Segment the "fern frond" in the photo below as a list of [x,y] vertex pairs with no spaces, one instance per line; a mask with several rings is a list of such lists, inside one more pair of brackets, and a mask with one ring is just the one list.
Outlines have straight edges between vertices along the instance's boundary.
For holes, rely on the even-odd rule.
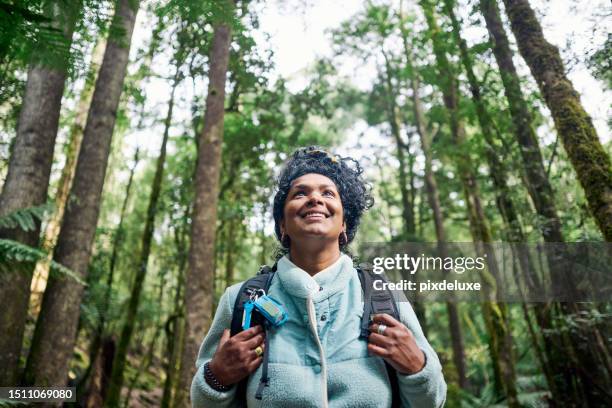
[[0,408],[11,407],[24,407],[28,406],[28,403],[26,402],[17,401],[5,399],[0,399]]
[[6,229],[19,228],[25,231],[31,231],[35,229],[37,220],[42,221],[47,213],[51,212],[53,208],[52,204],[48,203],[46,204],[17,210],[0,217],[0,229]]
[[[47,257],[47,253],[41,250],[29,246],[13,240],[0,239],[0,271],[5,268],[12,266],[15,262],[20,263],[35,263]],[[51,261],[50,266],[50,274],[57,273],[66,276],[85,286],[87,285],[81,278],[68,268],[54,261]]]

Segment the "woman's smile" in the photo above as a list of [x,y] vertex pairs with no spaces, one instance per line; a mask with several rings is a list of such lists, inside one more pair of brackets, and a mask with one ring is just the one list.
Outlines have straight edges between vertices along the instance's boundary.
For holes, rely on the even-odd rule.
[[314,211],[307,211],[301,216],[307,221],[312,221],[314,222],[321,221],[329,217],[330,216],[322,212]]

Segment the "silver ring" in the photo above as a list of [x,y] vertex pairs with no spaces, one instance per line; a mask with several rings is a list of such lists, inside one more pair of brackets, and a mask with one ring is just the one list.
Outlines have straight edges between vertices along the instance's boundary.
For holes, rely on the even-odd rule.
[[387,328],[387,326],[383,324],[380,324],[377,329],[377,333],[381,335],[384,335],[384,332]]

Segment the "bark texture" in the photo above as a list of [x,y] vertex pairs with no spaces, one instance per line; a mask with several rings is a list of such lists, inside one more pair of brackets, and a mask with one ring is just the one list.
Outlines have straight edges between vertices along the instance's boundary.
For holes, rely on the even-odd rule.
[[[81,4],[79,0],[73,4],[48,2],[45,7],[45,14],[50,19],[52,28],[61,33],[65,46],[48,61],[44,57],[49,54],[43,49],[34,52],[35,57],[30,64],[13,151],[10,159],[7,176],[0,197],[0,216],[4,216],[17,210],[41,205],[46,202],[54,148],[58,128],[61,103],[69,60],[69,51],[76,22],[81,11]],[[20,355],[29,302],[32,271],[25,269],[0,271],[0,335],[0,386],[17,386]],[[0,238],[15,240],[30,246],[37,247],[40,228],[39,222],[34,230],[26,232],[20,229],[0,230]]]
[[199,147],[195,178],[195,197],[192,219],[191,241],[185,289],[186,329],[181,367],[181,374],[179,391],[175,401],[176,406],[181,407],[188,406],[188,392],[195,370],[195,363],[200,345],[211,323],[213,299],[214,261],[219,181],[223,135],[225,87],[229,58],[229,49],[231,41],[231,30],[229,25],[223,22],[215,25],[209,62],[209,84],[204,117],[204,126],[198,142]]
[[[506,2],[513,30],[519,44],[519,50],[527,62],[551,110],[560,138],[570,144],[565,147],[580,178],[580,166],[593,166],[595,173],[602,169],[602,160],[586,164],[584,160],[591,160],[592,156],[576,157],[572,158],[572,154],[580,156],[583,149],[596,152],[598,147],[607,159],[607,176],[612,181],[609,160],[601,146],[589,118],[580,105],[579,97],[565,76],[558,50],[544,39],[541,28],[527,2]],[[595,338],[599,335],[597,327],[588,327],[578,324],[571,333],[554,327],[555,314],[567,318],[589,312],[589,306],[573,304],[549,304],[534,309],[534,314],[543,334],[545,365],[544,369],[554,400],[566,401],[569,406],[580,406],[585,403],[597,406],[602,396],[597,382],[605,383],[606,374],[600,361],[607,358],[608,353],[605,347],[596,346]],[[531,115],[521,89],[518,75],[512,60],[512,54],[496,3],[490,0],[481,0],[480,5],[493,45],[493,51],[499,67],[513,122],[513,130],[521,151],[529,194],[542,221],[541,230],[545,242],[558,243],[564,240],[554,200],[553,190],[549,182],[533,127]],[[551,276],[551,282],[566,282],[570,290],[575,290],[570,278],[562,267],[563,261],[556,261],[557,254],[552,249],[547,256],[551,271],[555,271],[555,276]],[[563,108],[575,113],[570,117],[574,122],[574,126],[581,124],[583,131],[569,136],[561,132],[573,131],[559,115],[564,113]],[[527,19],[521,22],[512,19],[509,3],[513,3],[514,18],[520,15]],[[558,106],[554,111],[550,103],[567,104],[565,108]],[[577,373],[572,367],[590,367]],[[594,193],[606,195],[605,189]],[[587,189],[581,181],[591,205]],[[608,182],[607,187],[609,192],[612,184]],[[521,24],[530,27],[521,29]],[[577,166],[576,159],[583,164]],[[542,48],[533,50],[534,45]],[[606,231],[602,229],[607,240]],[[521,41],[529,43],[521,45]]]
[[[133,1],[119,0],[110,32],[114,34],[109,39],[97,81],[88,117],[76,171],[53,260],[66,266],[82,277],[86,276],[94,236],[100,208],[100,201],[118,106],[126,71],[132,34],[137,10]],[[64,386],[67,380],[68,366],[73,351],[79,315],[79,307],[84,287],[68,278],[51,277],[43,298],[42,308],[35,330],[24,378],[26,384],[40,386]]]
[[590,118],[582,106],[579,95],[566,75],[565,68],[557,48],[545,39],[539,22],[528,0],[504,0],[511,27],[517,41],[519,51],[529,67],[550,110],[563,145],[576,172],[580,183],[584,190],[590,210],[606,241],[612,242],[612,166],[609,156],[603,148]]
[[34,271],[32,286],[32,298],[37,297],[33,303],[39,305],[48,278],[50,262],[53,256],[53,249],[56,244],[70,189],[76,168],[77,157],[79,153],[95,82],[104,53],[106,41],[102,40],[97,42],[93,50],[91,62],[85,85],[79,98],[75,118],[70,130],[66,147],[66,160],[63,167],[54,199],[55,205],[54,211],[47,223],[44,233],[42,248],[49,253],[46,259],[38,262]]

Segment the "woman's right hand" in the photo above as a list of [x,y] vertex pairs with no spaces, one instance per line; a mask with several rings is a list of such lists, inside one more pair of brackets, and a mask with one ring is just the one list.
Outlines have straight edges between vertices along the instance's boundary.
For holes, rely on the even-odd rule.
[[215,354],[209,364],[210,369],[218,381],[223,385],[227,386],[235,384],[256,370],[262,361],[262,356],[257,354],[256,349],[258,347],[264,348],[264,338],[265,334],[261,326],[257,325],[239,333],[230,338],[230,331],[225,329],[221,338]]

